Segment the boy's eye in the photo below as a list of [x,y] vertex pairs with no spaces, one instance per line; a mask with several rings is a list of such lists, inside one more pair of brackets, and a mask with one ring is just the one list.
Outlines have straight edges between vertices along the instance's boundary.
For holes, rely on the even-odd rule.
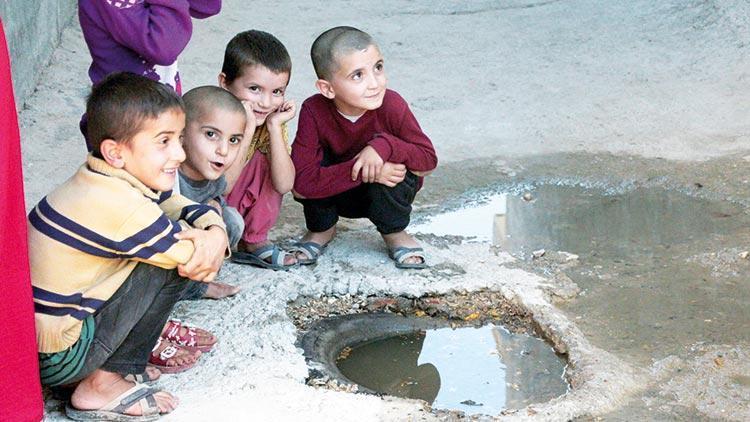
[[249,88],[247,89],[252,92],[259,92],[260,90],[261,89],[257,86],[253,86],[255,85],[247,87]]
[[383,70],[384,66],[383,63],[377,63],[375,66],[375,70],[379,72]]
[[229,139],[229,143],[233,145],[239,144],[241,141],[241,139],[237,137],[232,137]]
[[215,133],[216,132],[208,130],[210,131],[206,131],[205,133],[208,138],[213,138],[215,137]]
[[274,95],[277,96],[283,96],[284,94],[284,90],[282,89],[275,89],[273,92]]
[[362,72],[354,72],[356,73],[352,74],[352,79],[355,80],[360,80],[362,77]]

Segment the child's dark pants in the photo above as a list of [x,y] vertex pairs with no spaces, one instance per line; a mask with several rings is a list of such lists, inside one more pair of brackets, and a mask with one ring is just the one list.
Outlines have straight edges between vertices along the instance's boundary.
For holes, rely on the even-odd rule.
[[363,183],[357,187],[328,198],[314,199],[294,199],[303,205],[307,229],[312,232],[323,232],[333,227],[337,222],[339,217],[354,218],[368,218],[376,227],[381,234],[391,234],[405,230],[409,223],[412,209],[411,205],[417,193],[419,178],[408,170],[404,180],[392,188],[378,183]]
[[176,270],[168,270],[144,263],[139,263],[123,284],[115,293],[97,312],[94,317],[95,325],[94,337],[82,367],[78,373],[71,381],[81,380],[97,369],[124,374],[138,374],[143,373],[151,351],[156,343],[174,305],[179,299],[187,285],[187,279],[180,277]]

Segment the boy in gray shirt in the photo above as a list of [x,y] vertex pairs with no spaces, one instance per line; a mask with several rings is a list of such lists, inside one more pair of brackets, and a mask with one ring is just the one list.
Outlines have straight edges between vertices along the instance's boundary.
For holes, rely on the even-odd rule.
[[[244,229],[244,222],[237,210],[229,206],[222,195],[227,185],[224,173],[237,157],[245,129],[246,121],[246,112],[242,103],[231,93],[221,88],[213,86],[202,86],[191,90],[183,96],[186,112],[186,123],[183,144],[187,158],[181,165],[179,171],[179,186],[180,194],[196,202],[213,206],[221,215],[227,227],[230,249],[235,250]],[[237,294],[239,287],[217,282],[205,283],[191,283],[182,299],[212,298],[217,299]]]

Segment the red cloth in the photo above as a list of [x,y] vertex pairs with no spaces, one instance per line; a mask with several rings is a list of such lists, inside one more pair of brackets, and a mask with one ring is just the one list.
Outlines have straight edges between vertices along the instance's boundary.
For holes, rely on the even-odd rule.
[[267,240],[269,231],[275,224],[279,215],[283,196],[275,190],[271,178],[271,168],[266,155],[256,150],[251,159],[244,167],[231,192],[227,196],[226,200],[229,205],[237,209],[242,216],[245,224],[242,240],[250,244],[259,243]]
[[[368,145],[375,149],[383,161],[405,165],[409,171],[431,171],[437,166],[437,159],[434,148],[429,138],[425,135],[404,99],[394,91],[387,89],[381,107],[367,111],[353,123],[338,112],[333,101],[318,93],[304,101],[300,111],[297,131],[291,154],[296,171],[294,190],[303,197],[313,199],[330,197],[351,189],[361,184],[361,172],[357,180],[351,180],[351,172],[357,154]],[[422,181],[420,177],[419,188]]]
[[43,404],[39,374],[32,297],[27,248],[27,227],[25,212],[19,131],[5,33],[0,20],[0,167],[2,174],[0,178],[0,221],[3,225],[3,232],[0,238],[0,261],[3,265],[0,283],[0,331],[2,335],[0,347],[0,421],[40,421],[43,415]]

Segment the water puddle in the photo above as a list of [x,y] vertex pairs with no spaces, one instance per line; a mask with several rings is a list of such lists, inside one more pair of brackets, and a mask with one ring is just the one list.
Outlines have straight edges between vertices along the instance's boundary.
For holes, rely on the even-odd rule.
[[[657,358],[682,352],[697,342],[733,344],[750,338],[747,327],[750,322],[750,285],[744,278],[747,264],[737,260],[735,251],[722,261],[720,252],[749,238],[750,218],[741,206],[725,201],[712,201],[658,188],[643,188],[617,193],[572,186],[542,185],[525,192],[490,196],[476,206],[444,213],[411,228],[414,232],[464,236],[470,241],[491,242],[516,255],[528,258],[533,250],[566,251],[580,256],[579,265],[565,270],[566,274],[583,289],[583,294],[562,306],[596,345],[646,364]],[[716,272],[733,265],[740,270]]]
[[478,328],[445,328],[416,331],[345,348],[340,354],[336,364],[347,378],[372,390],[396,396],[426,400],[436,409],[456,409],[471,414],[497,414],[505,408],[518,409],[532,403],[544,402],[568,392],[568,385],[564,379],[565,363],[544,341],[531,336],[512,334],[500,326],[489,325]]

